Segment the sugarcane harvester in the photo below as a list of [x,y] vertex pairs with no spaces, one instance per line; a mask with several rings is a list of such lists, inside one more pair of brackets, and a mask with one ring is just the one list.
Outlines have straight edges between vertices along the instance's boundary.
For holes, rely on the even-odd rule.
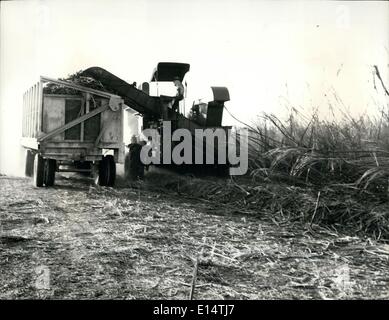
[[[179,112],[179,102],[182,98],[180,94],[172,96],[153,96],[149,94],[150,84],[161,82],[179,82],[182,95],[182,81],[190,66],[182,63],[159,63],[152,76],[150,83],[144,83],[137,89],[134,84],[130,84],[101,68],[93,67],[82,71],[81,76],[91,78],[99,82],[104,89],[99,90],[71,82],[43,77],[23,95],[22,145],[26,150],[26,162],[25,171],[27,176],[32,176],[36,187],[53,186],[56,172],[74,171],[92,175],[96,183],[103,186],[113,186],[116,178],[116,163],[124,163],[125,157],[135,158],[129,152],[126,156],[123,135],[125,110],[130,110],[143,118],[142,129],[155,128],[161,131],[164,121],[170,121],[173,130],[183,128],[193,131],[197,128],[212,128],[221,127],[222,114],[225,101],[229,100],[228,90],[223,87],[213,87],[214,101],[208,102],[204,117],[196,117],[201,114],[200,105],[193,105],[193,118],[189,119]],[[69,89],[60,94],[45,93],[44,87],[48,84],[52,84]],[[135,170],[144,169],[141,165]],[[134,170],[134,166],[129,167]]]
[[[137,88],[103,69],[95,67],[85,70],[83,74],[99,81],[108,90],[122,97],[125,105],[130,109],[135,110],[142,118],[142,131],[149,128],[159,130],[162,142],[163,123],[169,122],[171,131],[178,129],[187,129],[193,136],[196,129],[223,129],[227,133],[231,126],[221,126],[225,102],[230,100],[228,89],[224,87],[211,87],[214,100],[207,103],[193,103],[188,118],[180,111],[180,103],[184,98],[184,94],[186,90],[186,84],[182,81],[190,68],[189,64],[182,63],[160,62],[154,70],[150,82],[144,82]],[[195,164],[194,158],[191,164],[169,164],[163,163],[158,166],[171,168],[176,171],[223,175],[227,175],[229,171],[229,163],[206,164],[205,153],[206,141],[203,146],[204,162],[200,165]],[[143,176],[143,167],[139,160],[139,148],[135,143],[131,143],[129,151],[126,155],[126,160],[135,162],[135,166],[130,164],[126,166],[130,178]],[[153,87],[158,89],[158,85],[172,83],[177,87],[176,95],[164,95],[158,92],[151,93]],[[170,153],[178,142],[172,141],[168,150],[162,146],[161,159],[166,151]],[[192,139],[193,159],[196,152],[194,143],[195,139]],[[214,146],[214,160],[218,153],[217,146]],[[222,147],[226,149],[227,154],[228,143],[226,142]],[[131,144],[136,154],[131,155],[132,149]]]

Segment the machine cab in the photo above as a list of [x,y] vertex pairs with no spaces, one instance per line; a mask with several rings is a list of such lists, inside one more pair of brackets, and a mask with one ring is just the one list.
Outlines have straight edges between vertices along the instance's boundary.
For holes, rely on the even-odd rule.
[[138,88],[151,96],[160,97],[169,97],[174,98],[177,94],[177,85],[174,83],[178,80],[186,91],[186,87],[183,81],[186,74],[190,69],[190,65],[185,63],[164,62],[160,62],[157,66],[153,71],[150,82],[145,82]]
[[[168,111],[163,118],[169,118],[170,110],[175,110],[179,113],[182,111],[187,88],[184,80],[185,76],[190,69],[190,65],[186,63],[164,62],[160,62],[153,71],[151,79],[149,83],[145,82],[138,88],[151,96],[160,97],[163,104],[167,104]],[[230,100],[228,89],[225,87],[211,87],[213,94],[213,101],[207,103],[200,100],[194,101],[188,117],[193,121],[202,126],[209,127],[217,127],[221,126],[224,106],[224,102]],[[171,106],[168,102],[173,101]],[[182,92],[180,97],[180,88]]]

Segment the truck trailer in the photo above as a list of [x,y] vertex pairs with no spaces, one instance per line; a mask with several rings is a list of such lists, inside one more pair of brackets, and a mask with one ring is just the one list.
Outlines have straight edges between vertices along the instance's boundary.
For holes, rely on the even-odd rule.
[[[38,187],[54,185],[56,172],[74,171],[92,174],[97,184],[104,186],[114,186],[116,174],[116,163],[123,163],[124,159],[123,126],[123,100],[120,96],[78,85],[70,82],[44,77],[40,77],[39,81],[23,94],[23,102],[22,145],[26,150],[25,172],[27,176],[33,176],[34,185]],[[71,89],[75,94],[44,94],[44,85],[50,83]]]

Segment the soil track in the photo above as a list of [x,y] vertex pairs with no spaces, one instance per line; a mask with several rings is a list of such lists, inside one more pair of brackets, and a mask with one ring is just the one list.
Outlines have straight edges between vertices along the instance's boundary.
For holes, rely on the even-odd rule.
[[53,188],[34,188],[29,179],[4,177],[0,178],[0,299],[28,298],[69,299],[73,298],[102,299],[188,299],[195,260],[199,260],[194,299],[280,299],[389,298],[389,246],[370,240],[336,234],[326,229],[307,230],[303,226],[277,225],[266,214],[255,216],[223,212],[218,204],[189,198],[172,192],[164,193],[148,190],[141,184],[133,187],[103,188],[94,186],[90,180],[76,176],[59,178]]

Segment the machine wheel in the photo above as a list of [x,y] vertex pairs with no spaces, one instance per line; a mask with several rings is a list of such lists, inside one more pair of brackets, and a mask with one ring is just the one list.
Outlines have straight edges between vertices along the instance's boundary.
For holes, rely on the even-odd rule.
[[52,159],[47,159],[45,160],[44,179],[44,184],[47,186],[53,186],[55,181],[56,164],[56,160]]
[[116,166],[113,155],[107,155],[109,156],[104,156],[102,162],[101,160],[97,166],[97,169],[95,173],[95,183],[101,186],[113,186],[115,182],[116,178]]
[[34,186],[38,187],[42,187],[44,182],[44,172],[45,162],[42,156],[38,154],[35,155],[33,171],[33,176]]
[[26,150],[26,154],[25,169],[25,174],[27,177],[31,177],[33,176],[34,166],[34,155],[31,150]]

